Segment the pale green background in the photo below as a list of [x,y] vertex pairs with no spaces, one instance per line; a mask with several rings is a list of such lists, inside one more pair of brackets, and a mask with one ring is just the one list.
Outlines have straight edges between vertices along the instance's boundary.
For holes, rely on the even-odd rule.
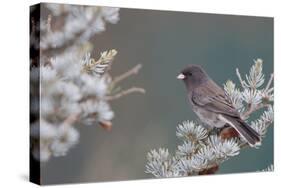
[[[123,84],[124,88],[131,86],[143,86],[148,92],[144,95],[134,94],[111,103],[116,115],[113,121],[114,126],[112,132],[107,132],[98,126],[80,126],[81,140],[75,148],[70,150],[66,157],[53,158],[46,164],[42,164],[42,180],[44,184],[101,181],[110,181],[152,178],[152,176],[144,173],[146,161],[146,155],[149,150],[161,147],[167,147],[172,153],[180,143],[175,134],[177,124],[185,120],[197,120],[186,100],[184,84],[175,78],[180,70],[190,63],[202,65],[213,79],[221,85],[228,79],[238,82],[234,68],[239,67],[242,74],[246,73],[252,64],[254,58],[263,58],[266,79],[273,70],[273,19],[269,18],[191,13],[128,9],[120,9],[120,21],[115,25],[107,25],[106,32],[96,35],[93,41],[95,47],[94,54],[96,58],[101,51],[114,48],[119,52],[113,66],[112,75],[118,75],[139,63],[144,64],[140,74],[127,80]],[[248,172],[260,170],[273,163],[273,128],[271,127],[260,149],[244,149],[239,156],[233,158],[221,165],[219,173],[227,173]]]

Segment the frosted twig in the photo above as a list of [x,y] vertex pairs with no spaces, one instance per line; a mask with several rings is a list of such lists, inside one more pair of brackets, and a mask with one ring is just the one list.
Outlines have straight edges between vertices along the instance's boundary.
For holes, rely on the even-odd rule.
[[133,93],[145,93],[145,90],[143,88],[133,87],[131,88],[130,88],[126,90],[124,90],[112,96],[107,96],[106,95],[105,100],[109,101],[113,100],[118,99],[126,95]]
[[[249,115],[256,111],[265,107],[269,107],[270,105],[271,104],[263,103],[264,102],[260,103],[254,107],[252,104],[249,104],[250,106],[247,111],[245,111],[241,117],[243,118],[241,119],[245,119],[249,117]],[[270,92],[274,91],[272,90],[274,89],[269,87],[271,86],[274,76],[275,75],[271,74],[270,78],[264,90],[263,91],[266,96],[268,96]]]
[[245,89],[246,88],[245,84],[245,80],[244,82],[241,76],[238,68],[236,68],[236,72],[237,76],[238,77],[242,87]]
[[270,76],[270,78],[266,86],[265,91],[268,91],[272,83],[274,76],[273,72]]
[[120,82],[125,79],[132,75],[134,75],[138,74],[139,70],[143,67],[141,66],[143,65],[139,64],[137,65],[131,69],[124,73],[114,78],[113,82],[112,80],[112,85],[116,85],[119,81]]

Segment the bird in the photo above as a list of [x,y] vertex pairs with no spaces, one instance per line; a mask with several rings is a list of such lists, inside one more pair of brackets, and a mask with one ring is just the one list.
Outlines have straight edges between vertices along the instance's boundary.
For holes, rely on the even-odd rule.
[[181,71],[177,78],[178,79],[183,81],[186,87],[187,91],[187,97],[192,109],[202,122],[211,128],[222,128],[226,126],[230,126],[235,129],[242,138],[244,138],[251,147],[255,147],[260,145],[261,140],[260,135],[241,118],[240,114],[236,108],[232,104],[222,88],[213,81],[201,66],[193,64],[189,64],[185,69]]

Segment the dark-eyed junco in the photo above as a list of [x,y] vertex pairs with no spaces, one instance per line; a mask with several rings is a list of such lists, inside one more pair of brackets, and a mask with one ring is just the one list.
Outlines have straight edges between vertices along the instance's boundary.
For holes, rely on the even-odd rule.
[[255,146],[260,144],[260,135],[245,122],[241,118],[239,113],[233,106],[229,101],[223,90],[214,82],[200,66],[196,65],[188,65],[178,76],[177,78],[183,80],[186,86],[188,98],[194,112],[195,112],[202,122],[212,127],[222,128],[226,125],[230,125],[232,127],[248,142],[250,146]]

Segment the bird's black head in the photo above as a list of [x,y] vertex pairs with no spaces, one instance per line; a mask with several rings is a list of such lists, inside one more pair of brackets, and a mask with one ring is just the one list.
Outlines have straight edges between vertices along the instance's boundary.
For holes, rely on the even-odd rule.
[[183,80],[185,83],[188,89],[190,89],[194,88],[207,81],[208,80],[208,76],[206,72],[205,72],[201,66],[197,65],[189,65],[176,77],[179,79]]

